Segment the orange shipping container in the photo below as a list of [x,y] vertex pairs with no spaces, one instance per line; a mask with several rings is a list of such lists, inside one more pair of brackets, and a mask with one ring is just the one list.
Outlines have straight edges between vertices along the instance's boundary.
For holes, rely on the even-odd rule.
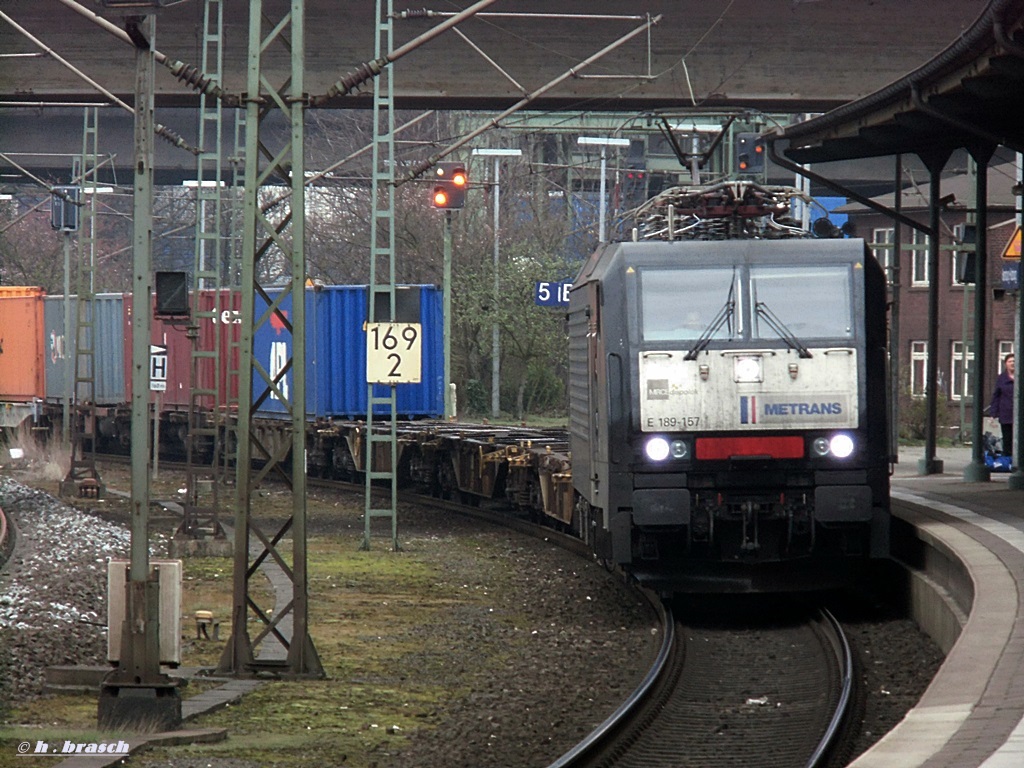
[[44,290],[38,287],[0,286],[0,402],[27,402],[45,397],[44,342]]

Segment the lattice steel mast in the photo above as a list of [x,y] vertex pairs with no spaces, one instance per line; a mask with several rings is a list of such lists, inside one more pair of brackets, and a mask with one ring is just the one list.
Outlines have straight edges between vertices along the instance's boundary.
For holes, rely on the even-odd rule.
[[[97,423],[96,419],[95,312],[95,288],[96,201],[98,154],[98,108],[92,107],[83,111],[83,140],[80,173],[82,189],[78,243],[77,277],[73,355],[68,376],[71,381],[71,408],[67,411],[71,421],[71,453],[69,470],[61,484],[61,495],[75,495],[102,496],[103,486],[96,462]],[[65,336],[72,332],[65,327]]]
[[[223,106],[220,100],[203,93],[200,97],[199,146],[196,195],[197,215],[193,289],[189,335],[192,342],[186,464],[186,493],[183,520],[178,533],[192,539],[225,537],[220,522],[221,487],[225,476],[222,423],[226,420],[222,394],[231,358],[222,347],[224,339],[222,309],[230,305],[230,296],[222,292],[226,270],[224,262],[223,182],[222,173]],[[223,44],[223,0],[205,0],[203,34],[202,68],[212,82],[218,85],[222,80]]]
[[[304,131],[306,99],[303,89],[304,61],[304,0],[292,0],[289,10],[275,19],[264,0],[252,0],[249,6],[249,45],[246,111],[245,217],[243,235],[242,290],[235,554],[232,635],[220,663],[222,669],[239,672],[267,667],[298,675],[322,676],[324,672],[308,631],[306,564],[305,383]],[[286,522],[274,531],[264,530],[251,500],[258,483],[273,470],[292,488],[292,511]],[[258,606],[248,585],[261,563],[270,556],[293,583],[292,600],[271,613]],[[291,444],[267,445],[253,427],[252,416],[270,395],[277,397],[290,417]],[[273,318],[281,324],[281,334],[290,336],[289,357],[279,368],[266,369],[270,361],[255,360],[253,353],[254,332]],[[275,223],[260,207],[260,189],[269,183],[291,187],[291,210]],[[290,76],[276,88],[267,81],[264,64],[273,48],[286,50],[291,59]],[[259,283],[260,270],[272,257],[287,280],[275,301]],[[257,661],[253,649],[271,633],[287,651],[285,663]],[[275,138],[264,126],[268,116],[283,115],[291,128],[281,144],[272,149]],[[247,626],[250,608],[263,625],[258,635],[251,640]],[[254,317],[256,294],[269,306],[258,319]],[[280,546],[290,532],[292,545],[290,561]],[[282,301],[291,296],[291,316],[282,311]],[[259,472],[252,469],[253,453],[264,462]],[[290,638],[281,626],[286,616],[292,623]],[[290,473],[284,463],[290,451],[292,458]],[[281,386],[291,374],[291,387]]]

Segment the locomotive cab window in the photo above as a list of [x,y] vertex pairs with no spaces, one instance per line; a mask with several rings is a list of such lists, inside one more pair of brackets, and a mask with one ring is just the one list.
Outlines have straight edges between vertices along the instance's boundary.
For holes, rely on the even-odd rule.
[[851,268],[847,263],[830,265],[753,265],[723,268],[647,269],[641,271],[640,308],[643,341],[650,342],[706,340],[716,342],[746,340],[777,341],[782,333],[801,339],[848,339],[853,337],[853,292]]
[[645,270],[641,273],[642,295],[641,317],[644,341],[695,340],[714,329],[711,338],[724,341],[738,336],[738,295],[736,285],[736,270],[730,268],[706,268]]
[[752,322],[752,336],[758,339],[777,339],[777,333],[770,320],[775,319],[786,329],[800,339],[817,338],[850,338],[853,334],[851,274],[849,265],[840,265],[790,266],[774,266],[758,265],[750,267],[751,299],[753,303]]

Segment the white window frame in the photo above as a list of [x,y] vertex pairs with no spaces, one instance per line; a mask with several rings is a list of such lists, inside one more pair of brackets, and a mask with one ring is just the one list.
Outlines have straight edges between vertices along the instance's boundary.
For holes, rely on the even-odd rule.
[[998,349],[998,356],[996,362],[996,369],[997,375],[1003,372],[1003,361],[1006,355],[1014,353],[1014,340],[1000,340],[997,345]]
[[915,247],[910,249],[911,263],[911,286],[929,286],[928,271],[929,244],[930,236],[917,229],[913,229],[910,245]]
[[910,395],[915,398],[922,398],[926,396],[927,382],[927,341],[910,341]]
[[870,244],[874,258],[881,264],[885,271],[887,280],[891,285],[894,276],[891,273],[894,236],[895,229],[890,227],[888,228],[876,228],[872,230],[872,240]]
[[959,402],[962,398],[968,403],[974,402],[973,393],[971,386],[971,377],[973,372],[975,355],[972,341],[966,343],[966,356],[963,352],[964,346],[964,341],[952,341],[951,345],[950,382],[950,400]]
[[966,223],[961,223],[953,226],[953,248],[951,254],[951,285],[955,287],[963,287],[965,284],[960,279],[963,263],[974,250],[962,250],[957,247],[963,243],[966,227]]

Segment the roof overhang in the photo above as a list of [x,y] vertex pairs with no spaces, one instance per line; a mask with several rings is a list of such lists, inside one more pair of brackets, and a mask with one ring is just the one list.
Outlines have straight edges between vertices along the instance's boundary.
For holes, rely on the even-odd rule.
[[1024,153],[1024,0],[992,0],[969,29],[931,61],[878,91],[817,117],[768,134],[769,141],[788,140],[788,146],[781,150],[787,159],[802,164],[914,153],[926,160],[931,156],[943,161],[954,150],[966,148],[975,154],[989,154],[1000,145]]

